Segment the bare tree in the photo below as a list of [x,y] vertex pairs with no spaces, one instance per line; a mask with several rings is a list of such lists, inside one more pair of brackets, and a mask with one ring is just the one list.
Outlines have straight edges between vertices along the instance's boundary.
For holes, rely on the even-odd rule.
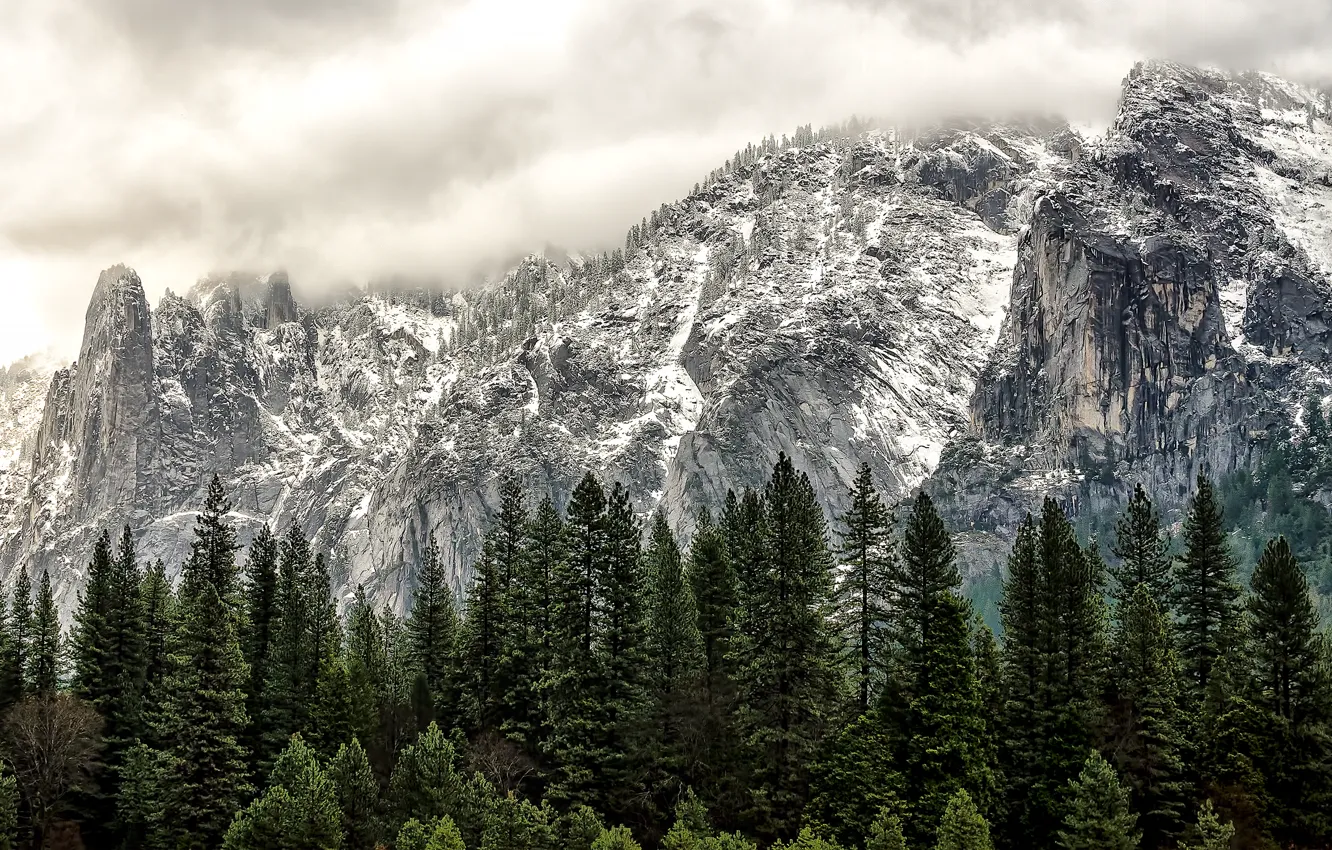
[[490,730],[472,742],[471,753],[472,768],[482,775],[503,794],[517,789],[535,770],[537,765],[515,742]]
[[53,824],[61,811],[65,799],[71,792],[82,788],[99,763],[102,720],[92,706],[66,692],[31,697],[16,705],[5,718],[3,729],[6,747],[19,787],[28,806],[34,832],[34,847],[47,847]]

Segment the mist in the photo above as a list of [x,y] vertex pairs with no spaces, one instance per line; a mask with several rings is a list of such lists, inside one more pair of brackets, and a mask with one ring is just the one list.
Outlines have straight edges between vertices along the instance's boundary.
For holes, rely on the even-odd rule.
[[856,114],[904,124],[956,113],[1048,112],[1096,126],[1112,117],[1121,78],[1145,57],[1268,71],[1307,81],[1332,80],[1332,8],[1323,0],[1285,0],[1278,15],[1262,0],[1084,0],[1054,4],[1032,0],[486,0],[435,2],[420,0],[17,0],[0,38],[0,300],[0,364],[43,347],[74,356],[86,302],[99,270],[120,261],[138,269],[153,299],[168,287],[181,292],[209,270],[287,268],[296,286],[308,289],[402,273],[462,280],[496,270],[515,256],[550,245],[577,252],[618,245],[627,227],[661,203],[680,197],[740,146],[805,123],[833,124]]

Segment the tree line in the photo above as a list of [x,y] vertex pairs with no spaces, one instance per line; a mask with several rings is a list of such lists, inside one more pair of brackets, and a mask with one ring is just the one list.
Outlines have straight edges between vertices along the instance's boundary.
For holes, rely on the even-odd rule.
[[927,494],[890,508],[862,467],[847,512],[829,526],[808,479],[782,455],[763,489],[730,494],[714,515],[705,510],[685,551],[660,512],[643,529],[624,487],[586,475],[563,506],[531,499],[510,476],[464,598],[457,600],[433,542],[424,548],[408,617],[373,608],[361,589],[339,616],[325,559],[294,524],[279,535],[262,528],[241,563],[222,483],[213,479],[176,588],[161,563],[139,564],[131,532],[97,540],[72,630],[62,637],[47,574],[35,589],[21,570],[0,621],[0,693],[5,763],[0,779],[0,847],[576,850],[924,849],[939,850],[1324,847],[1332,838],[1332,700],[1328,650],[1303,572],[1283,537],[1267,543],[1246,591],[1238,582],[1213,484],[1201,477],[1187,513],[1179,558],[1149,496],[1139,487],[1117,521],[1108,564],[1094,541],[1084,543],[1053,499],[1020,525],[1001,601],[1002,642],[978,618],[964,595],[955,544]]

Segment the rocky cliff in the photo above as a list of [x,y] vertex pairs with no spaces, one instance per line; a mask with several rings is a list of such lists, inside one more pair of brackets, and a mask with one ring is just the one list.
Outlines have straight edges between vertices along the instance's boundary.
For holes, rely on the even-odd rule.
[[1049,492],[1077,507],[1103,511],[1123,499],[1134,482],[1141,481],[1171,509],[1181,506],[1197,473],[1219,476],[1254,462],[1274,425],[1290,420],[1294,403],[1327,384],[1332,224],[1332,117],[1326,95],[1262,75],[1233,76],[1164,64],[1137,66],[1125,82],[1118,118],[1059,185],[1038,199],[1019,243],[1008,312],[998,345],[971,398],[968,436],[954,443],[928,486],[949,504],[956,525],[1006,538],[1025,512]]
[[90,306],[79,362],[51,377],[40,425],[18,416],[0,437],[20,448],[0,489],[8,516],[0,541],[0,571],[52,569],[67,609],[77,596],[91,539],[102,526],[130,523],[145,555],[180,564],[205,481],[215,471],[228,483],[245,536],[262,524],[299,523],[332,558],[340,590],[362,583],[382,601],[404,608],[424,541],[438,541],[460,587],[494,507],[502,470],[562,502],[585,469],[628,484],[641,512],[661,506],[687,536],[697,509],[762,478],[780,450],[809,472],[828,511],[840,511],[855,467],[866,461],[890,495],[929,486],[974,543],[973,569],[983,571],[1022,512],[1048,491],[1076,504],[1115,501],[1135,479],[1178,501],[1197,470],[1219,473],[1251,462],[1271,425],[1325,373],[1332,246],[1332,134],[1326,97],[1267,76],[1233,76],[1153,63],[1129,75],[1117,121],[1098,138],[1052,122],[956,125],[919,134],[841,132],[748,149],[687,198],[652,212],[614,255],[557,262],[534,255],[498,281],[457,291],[387,285],[306,307],[284,274],[211,277],[149,309],[136,274],[119,266],[103,273]]

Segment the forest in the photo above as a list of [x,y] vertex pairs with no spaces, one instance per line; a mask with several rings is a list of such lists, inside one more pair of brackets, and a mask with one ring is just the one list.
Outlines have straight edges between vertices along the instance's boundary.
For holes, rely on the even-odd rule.
[[1241,575],[1219,487],[1200,476],[1175,541],[1147,493],[1138,487],[1101,547],[1084,539],[1054,499],[1018,528],[1001,591],[998,638],[963,594],[963,572],[950,534],[928,494],[889,506],[862,467],[844,516],[826,518],[807,477],[782,455],[762,490],[733,494],[698,520],[686,549],[661,513],[642,523],[624,487],[586,475],[562,507],[504,476],[498,511],[463,597],[456,599],[433,542],[423,553],[407,618],[371,606],[363,590],[341,607],[332,596],[328,561],[297,527],[261,531],[241,559],[222,481],[213,479],[176,586],[161,563],[140,563],[130,530],[97,540],[72,628],[62,634],[49,577],[18,572],[0,613],[0,847],[473,850],[900,850],[1324,848],[1332,844],[1332,655],[1302,562],[1284,535],[1265,541],[1249,576]]

